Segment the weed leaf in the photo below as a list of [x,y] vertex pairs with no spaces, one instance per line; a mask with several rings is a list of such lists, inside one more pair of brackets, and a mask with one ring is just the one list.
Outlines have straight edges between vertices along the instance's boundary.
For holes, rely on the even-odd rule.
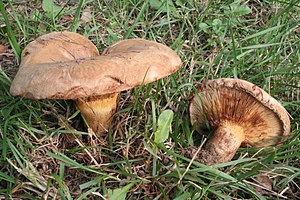
[[236,0],[238,1],[235,1],[228,6],[225,6],[224,9],[224,14],[226,15],[237,16],[235,17],[240,16],[246,15],[250,13],[251,13],[251,9],[245,4],[243,4],[242,5],[241,0]]
[[179,17],[177,11],[177,10],[173,2],[174,1],[164,0],[166,1],[160,0],[150,0],[149,3],[151,8],[160,12],[165,13],[169,13],[175,17]]
[[174,200],[186,200],[191,198],[191,194],[188,192],[183,192],[185,193],[175,198]]
[[121,188],[115,189],[113,190],[109,189],[108,192],[108,199],[111,200],[125,200],[126,196],[126,195],[129,190],[134,184],[135,183],[131,183]]
[[169,136],[169,132],[171,128],[171,123],[173,119],[174,114],[172,110],[165,110],[159,115],[158,120],[158,127],[155,133],[155,140],[153,140],[157,143],[161,143],[165,141],[166,141]]
[[[161,0],[150,0],[150,7],[156,10],[163,9],[160,11],[165,12],[167,12],[167,7],[165,6],[169,6],[171,9],[175,9],[175,6],[172,1],[169,1],[165,2]],[[169,5],[166,5],[167,4]]]
[[44,0],[42,4],[42,7],[44,11],[50,15],[55,16],[56,16],[56,15],[61,9],[61,7],[55,5],[53,1],[54,0]]

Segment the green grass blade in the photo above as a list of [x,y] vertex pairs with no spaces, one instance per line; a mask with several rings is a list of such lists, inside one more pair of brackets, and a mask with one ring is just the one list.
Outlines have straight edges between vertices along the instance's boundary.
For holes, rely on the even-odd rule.
[[11,45],[14,50],[16,56],[20,61],[21,50],[14,33],[13,32],[8,18],[7,13],[5,9],[4,4],[2,0],[0,0],[0,11],[4,19],[5,24],[6,28],[6,31]]

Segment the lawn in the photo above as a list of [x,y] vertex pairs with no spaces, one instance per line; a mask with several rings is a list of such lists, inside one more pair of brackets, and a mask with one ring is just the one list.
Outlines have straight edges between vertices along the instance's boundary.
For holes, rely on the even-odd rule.
[[[0,199],[174,199],[178,200],[193,199],[300,199],[300,50],[300,0],[248,1],[145,0],[53,1],[0,0],[0,146]],[[107,133],[101,137],[92,137],[93,131],[87,128],[86,122],[73,101],[63,100],[33,100],[12,96],[9,92],[11,83],[18,69],[21,58],[21,52],[27,44],[43,34],[64,30],[76,32],[91,40],[101,52],[110,45],[123,39],[134,38],[143,38],[167,45],[179,55],[183,63],[176,73],[155,82],[128,90],[121,93],[116,114]],[[200,135],[190,123],[188,105],[197,83],[216,78],[240,78],[256,84],[280,102],[289,112],[291,120],[291,135],[286,141],[274,146],[257,149],[250,147],[239,149],[232,161],[211,166],[204,165],[191,158],[183,156],[183,150],[190,146],[198,147],[206,141],[206,136]],[[165,134],[166,138],[161,143],[156,143],[158,133]],[[164,123],[160,120],[166,112],[169,121]],[[166,131],[161,131],[160,124],[167,125]]]

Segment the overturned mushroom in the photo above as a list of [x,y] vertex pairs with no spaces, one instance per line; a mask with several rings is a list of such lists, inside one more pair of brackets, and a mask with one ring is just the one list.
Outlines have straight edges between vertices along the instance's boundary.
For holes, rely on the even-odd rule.
[[18,72],[12,83],[10,91],[12,95],[17,96],[34,99],[71,99],[75,100],[79,108],[87,120],[87,122],[92,129],[99,134],[103,132],[109,127],[112,117],[115,112],[119,92],[142,84],[146,84],[157,80],[173,73],[180,67],[181,61],[177,54],[167,46],[154,42],[143,39],[130,39],[121,41],[109,47],[99,56],[96,47],[89,41],[83,37],[75,33],[65,32],[54,32],[40,37],[28,45],[24,50],[22,54],[22,62]]
[[199,133],[203,133],[210,126],[214,131],[213,135],[208,141],[204,148],[200,153],[198,161],[208,165],[230,161],[233,157],[240,146],[249,146],[262,147],[275,144],[285,139],[290,133],[290,122],[288,114],[282,105],[262,89],[251,83],[243,80],[227,78],[220,78],[222,79],[210,80],[205,82],[197,87],[197,93],[192,98],[189,109],[191,122]]

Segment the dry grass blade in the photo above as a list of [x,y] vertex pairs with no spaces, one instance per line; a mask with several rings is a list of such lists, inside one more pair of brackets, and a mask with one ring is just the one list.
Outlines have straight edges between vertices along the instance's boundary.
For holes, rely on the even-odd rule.
[[25,182],[18,186],[13,189],[12,193],[17,193],[19,189],[24,187],[28,189],[29,188],[31,188],[31,190],[37,192],[35,193],[41,194],[38,196],[43,196],[43,195],[46,191],[48,195],[52,198],[53,198],[57,195],[57,191],[56,188],[52,188],[53,192],[47,192],[48,190],[48,185],[47,187],[48,180],[44,177],[39,174],[37,170],[33,167],[31,163],[27,162],[26,165],[27,166],[23,169],[22,169],[18,167],[9,159],[7,159],[8,163],[16,169],[19,174],[21,174],[27,178],[31,182]]

